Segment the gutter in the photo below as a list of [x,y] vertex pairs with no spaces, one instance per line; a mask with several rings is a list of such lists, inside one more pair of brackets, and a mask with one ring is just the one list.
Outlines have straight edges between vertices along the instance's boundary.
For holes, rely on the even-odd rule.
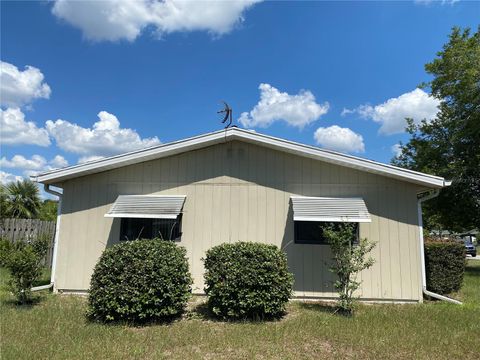
[[267,147],[271,149],[319,160],[334,164],[402,180],[429,187],[441,187],[446,186],[443,178],[381,163],[371,160],[344,154],[270,136],[234,127],[169,143],[158,145],[152,147],[114,156],[41,173],[35,177],[37,182],[59,183],[65,180],[137,163],[174,155],[222,143],[229,140],[237,140]]
[[53,251],[52,260],[51,275],[50,284],[31,288],[32,292],[49,289],[53,287],[54,289],[56,266],[57,260],[58,246],[59,234],[61,222],[62,193],[51,189],[49,184],[44,184],[44,191],[50,194],[58,197],[59,199],[57,207],[57,218],[55,230]]
[[[440,190],[436,189],[432,192],[426,193],[426,195],[418,198],[417,203],[418,216],[419,226],[420,248],[421,265],[422,273],[422,290],[424,295],[441,300],[453,303],[458,305],[462,305],[462,302],[427,290],[426,283],[426,274],[425,261],[423,228],[422,205],[423,202],[429,200],[438,196]],[[451,182],[445,181],[445,186],[451,185]]]

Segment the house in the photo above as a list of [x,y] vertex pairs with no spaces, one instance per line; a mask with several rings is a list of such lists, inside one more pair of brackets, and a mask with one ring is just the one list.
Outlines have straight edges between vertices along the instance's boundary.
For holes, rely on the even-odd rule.
[[378,243],[372,253],[376,264],[361,273],[361,299],[385,302],[421,302],[425,281],[423,261],[423,240],[419,194],[426,194],[429,199],[449,183],[442,178],[285,140],[238,128],[232,127],[207,134],[40,174],[33,179],[45,185],[45,190],[51,192],[50,186],[63,188],[52,276],[55,291],[74,293],[87,293],[93,268],[105,248],[121,241],[143,237],[159,236],[173,240],[186,248],[194,281],[193,293],[203,293],[203,256],[210,247],[226,242],[249,241],[275,244],[286,252],[290,268],[295,277],[295,296],[301,298],[334,298],[336,294],[332,284],[333,277],[326,264],[330,257],[329,247],[323,239],[321,229],[326,223],[347,221],[357,223],[358,235]]

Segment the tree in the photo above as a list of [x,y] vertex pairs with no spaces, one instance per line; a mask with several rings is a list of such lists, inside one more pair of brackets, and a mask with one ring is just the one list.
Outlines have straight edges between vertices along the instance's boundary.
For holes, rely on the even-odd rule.
[[430,228],[441,228],[456,231],[480,227],[480,27],[472,36],[469,29],[462,30],[454,27],[448,41],[433,61],[425,65],[426,72],[434,77],[431,81],[422,86],[431,88],[431,95],[440,100],[439,112],[434,120],[428,123],[424,121],[417,126],[409,118],[407,130],[411,135],[411,139],[402,148],[401,155],[391,161],[396,165],[419,171],[438,175],[453,181],[452,185],[442,190],[439,196],[425,204],[425,227]]
[[340,295],[337,304],[338,309],[343,313],[349,315],[353,314],[355,305],[357,299],[354,295],[355,291],[360,287],[362,281],[357,281],[357,276],[359,272],[372,266],[375,260],[371,257],[367,258],[367,254],[375,247],[375,243],[369,242],[366,238],[360,239],[358,243],[354,245],[354,240],[356,236],[356,228],[354,224],[350,223],[340,223],[326,228],[323,233],[327,240],[330,246],[332,254],[332,261],[330,271],[336,274],[338,278],[334,283],[334,286]]
[[57,201],[56,201],[48,199],[43,201],[39,210],[38,217],[40,220],[49,221],[56,221],[57,217],[57,208],[58,204]]
[[2,219],[6,217],[7,217],[7,196],[5,186],[2,184],[0,184],[0,218]]
[[2,217],[25,218],[36,218],[38,214],[41,204],[38,187],[30,180],[25,179],[10,183],[5,186],[5,204],[1,204],[6,207],[2,211]]

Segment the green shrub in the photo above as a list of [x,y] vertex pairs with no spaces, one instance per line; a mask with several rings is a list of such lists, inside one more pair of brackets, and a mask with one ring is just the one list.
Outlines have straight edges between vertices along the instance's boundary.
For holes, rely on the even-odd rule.
[[447,294],[459,290],[462,284],[465,268],[465,251],[464,244],[456,241],[430,241],[425,241],[425,261],[427,284],[427,289],[440,294]]
[[96,265],[91,279],[88,314],[93,319],[106,322],[115,321],[127,321],[137,323],[160,320],[169,320],[183,311],[190,296],[192,280],[189,272],[185,249],[171,242],[156,239],[152,240],[139,240],[123,242],[105,250]]
[[24,304],[30,302],[32,299],[31,289],[34,283],[41,275],[41,266],[39,266],[39,258],[32,246],[27,245],[25,246],[20,246],[11,252],[8,262],[8,268],[11,274],[11,278],[8,284],[10,289],[17,299],[19,303]]
[[4,238],[0,238],[0,267],[7,267],[8,263],[8,260],[13,247],[11,242],[8,239]]
[[44,235],[28,242],[19,241],[14,244],[7,245],[2,240],[2,252],[4,247],[6,251],[5,259],[1,259],[10,272],[11,277],[8,283],[9,288],[19,302],[23,304],[31,302],[32,298],[31,289],[42,273],[42,261],[46,254],[48,247],[48,240]]
[[205,268],[205,291],[208,296],[208,304],[211,311],[219,317],[232,319],[259,319],[277,317],[283,314],[285,310],[285,306],[292,294],[293,276],[288,269],[286,255],[274,245],[246,242],[239,242],[230,244],[226,243],[209,249],[204,260]]
[[51,243],[51,236],[47,233],[43,233],[38,235],[38,236],[35,240],[30,242],[30,243],[33,248],[33,249],[38,256],[40,260],[44,260],[46,256]]

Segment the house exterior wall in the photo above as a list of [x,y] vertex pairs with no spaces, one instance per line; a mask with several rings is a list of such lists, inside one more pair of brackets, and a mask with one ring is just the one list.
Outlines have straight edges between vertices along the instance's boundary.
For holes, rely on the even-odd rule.
[[375,260],[373,267],[361,273],[362,286],[359,294],[363,299],[390,301],[418,301],[422,300],[420,257],[416,196],[418,186],[389,178],[301,157],[238,141],[233,141],[165,158],[141,163],[63,182],[62,220],[58,248],[58,258],[55,285],[57,290],[79,292],[88,290],[93,269],[104,248],[119,241],[120,220],[103,217],[119,194],[159,194],[186,195],[182,228],[183,234],[179,245],[186,247],[194,282],[193,291],[200,294],[203,290],[203,264],[201,259],[209,248],[224,242],[249,241],[275,244],[287,253],[290,268],[295,276],[295,295],[301,297],[336,297],[332,283],[333,277],[325,264],[330,258],[329,246],[323,245],[294,244],[293,216],[290,195],[346,197],[364,197],[373,222],[360,224],[360,235],[378,243],[372,253]]

